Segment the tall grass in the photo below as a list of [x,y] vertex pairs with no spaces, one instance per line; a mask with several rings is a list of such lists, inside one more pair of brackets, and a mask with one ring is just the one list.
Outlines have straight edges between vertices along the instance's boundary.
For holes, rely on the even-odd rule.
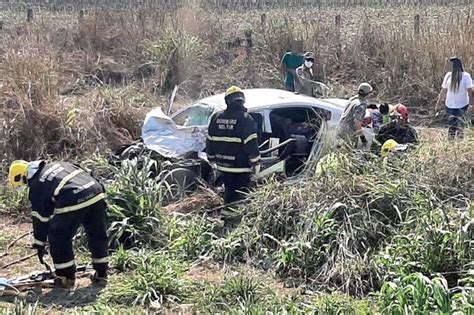
[[[384,279],[392,274],[408,274],[418,271],[431,275],[438,273],[446,273],[451,285],[457,285],[457,281],[467,273],[467,266],[472,258],[469,239],[469,191],[465,191],[454,199],[433,192],[439,183],[431,183],[426,178],[436,178],[435,174],[420,169],[420,159],[424,154],[420,151],[399,159],[381,160],[370,155],[350,156],[344,153],[331,154],[321,161],[315,169],[316,175],[293,182],[285,183],[273,182],[256,191],[248,204],[242,207],[242,221],[237,229],[215,242],[217,257],[229,261],[244,261],[266,269],[273,269],[281,276],[305,282],[316,288],[336,288],[352,294],[364,294],[380,287]],[[463,187],[469,180],[450,186],[454,189]],[[443,179],[447,182],[456,175],[452,173]],[[451,153],[456,152],[456,148],[450,148]]]

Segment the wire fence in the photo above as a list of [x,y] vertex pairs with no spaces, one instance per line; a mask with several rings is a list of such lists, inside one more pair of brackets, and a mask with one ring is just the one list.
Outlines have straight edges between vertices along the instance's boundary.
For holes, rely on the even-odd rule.
[[408,5],[413,6],[436,5],[472,5],[474,0],[40,0],[20,1],[11,0],[0,2],[0,8],[3,10],[23,10],[34,7],[54,11],[77,11],[83,9],[99,8],[118,9],[154,8],[167,10],[176,8],[187,5],[197,5],[203,8],[212,9],[246,10],[249,9],[262,9],[287,8],[332,6],[336,7],[367,6],[397,6]]

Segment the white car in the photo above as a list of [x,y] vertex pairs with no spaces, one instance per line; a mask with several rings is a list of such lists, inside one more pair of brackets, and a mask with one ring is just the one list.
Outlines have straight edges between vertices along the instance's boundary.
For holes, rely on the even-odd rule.
[[[302,172],[307,161],[319,158],[319,153],[325,140],[336,132],[342,114],[347,103],[345,99],[316,98],[277,89],[249,89],[243,91],[246,98],[245,106],[258,125],[258,132],[262,158],[262,169],[261,176],[265,176],[271,173],[283,172],[290,176]],[[198,101],[168,117],[158,108],[151,111],[146,117],[142,131],[142,139],[147,148],[158,153],[166,158],[180,158],[191,152],[197,152],[204,158],[207,128],[211,115],[226,108],[223,94],[218,94]]]

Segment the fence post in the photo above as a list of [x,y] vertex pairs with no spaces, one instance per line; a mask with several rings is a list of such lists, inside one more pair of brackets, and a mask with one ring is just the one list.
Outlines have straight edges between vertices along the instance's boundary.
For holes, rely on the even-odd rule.
[[419,35],[420,33],[421,26],[420,15],[418,14],[416,14],[414,18],[414,31],[416,35]]
[[342,22],[342,20],[341,15],[337,15],[335,18],[335,24],[337,29],[340,29]]
[[32,8],[28,8],[27,11],[27,22],[31,22],[32,21],[34,17],[33,10]]

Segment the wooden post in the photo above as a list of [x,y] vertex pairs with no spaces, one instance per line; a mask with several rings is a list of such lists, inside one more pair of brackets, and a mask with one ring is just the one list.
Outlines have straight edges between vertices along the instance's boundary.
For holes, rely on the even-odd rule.
[[33,13],[33,9],[32,8],[28,8],[27,11],[27,22],[31,22],[32,21],[34,17]]
[[262,14],[261,15],[261,22],[262,28],[264,28],[266,23],[266,14],[264,13]]
[[82,20],[84,16],[84,10],[82,9],[80,9],[79,14],[79,20]]
[[4,21],[2,20],[0,20],[0,30],[3,30],[4,25]]
[[418,13],[416,16],[415,14],[414,21],[414,31],[416,35],[419,35],[420,34],[421,24],[420,20],[420,16]]
[[341,15],[337,15],[335,18],[335,24],[337,29],[339,29],[341,27],[342,21]]
[[247,30],[243,33],[245,34],[246,42],[246,46],[248,50],[252,48],[253,47],[252,36],[252,32],[253,34],[252,30]]

